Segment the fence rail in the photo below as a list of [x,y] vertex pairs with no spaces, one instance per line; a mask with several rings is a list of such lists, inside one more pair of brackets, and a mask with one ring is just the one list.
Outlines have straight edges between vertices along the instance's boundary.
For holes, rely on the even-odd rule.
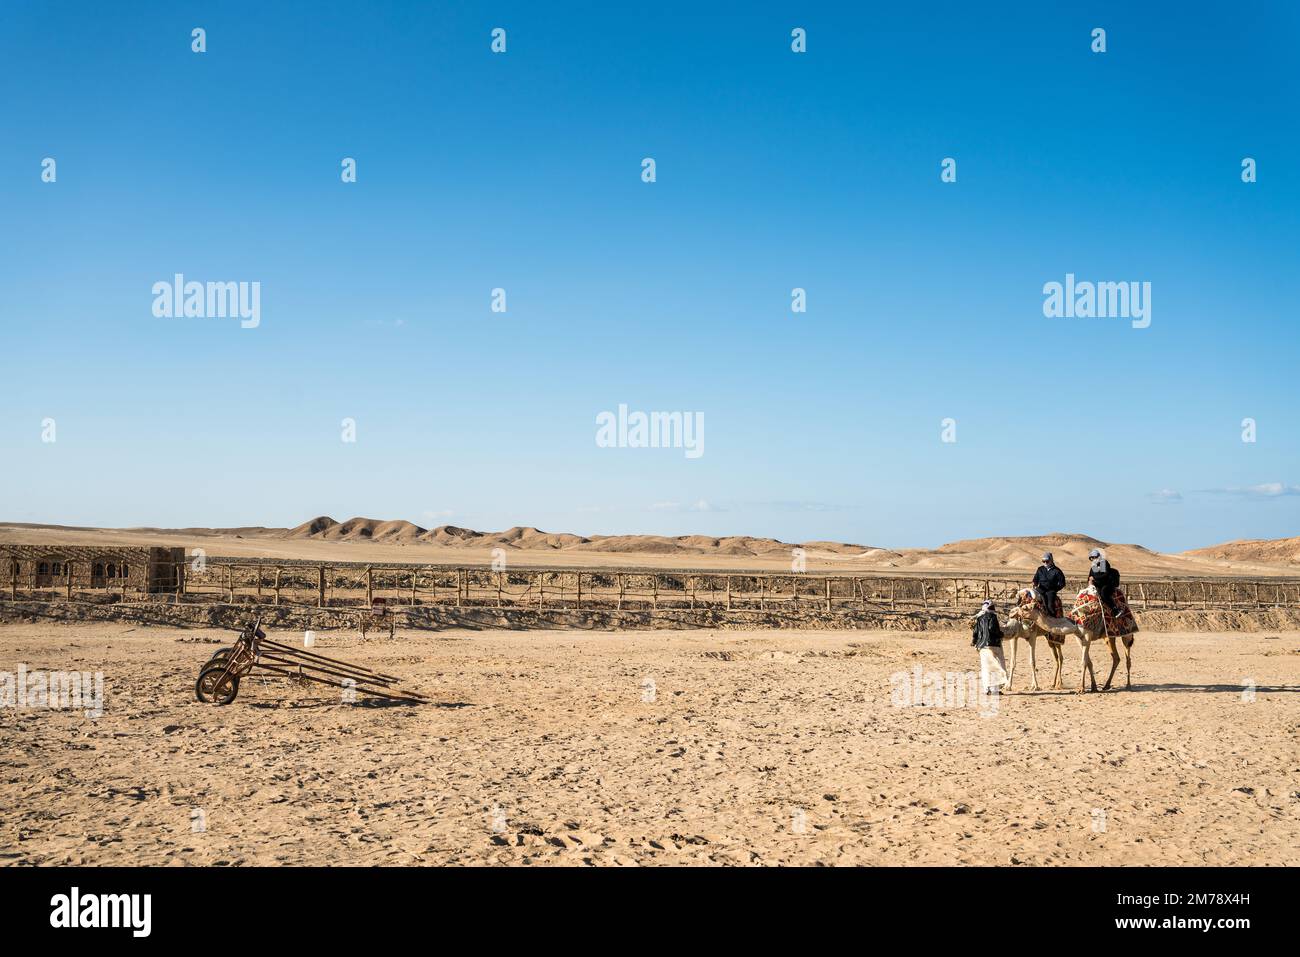
[[[905,577],[791,574],[457,568],[413,566],[216,561],[175,562],[160,576],[107,577],[99,562],[65,561],[54,567],[27,561],[10,563],[6,585],[9,599],[59,601],[112,598],[123,601],[176,601],[308,606],[365,610],[435,606],[641,610],[701,608],[749,611],[777,609],[962,612],[975,610],[986,598],[1007,604],[1022,584],[1008,579],[959,576]],[[1123,583],[1126,595],[1136,609],[1225,609],[1300,606],[1300,581],[1242,580],[1137,580]],[[156,583],[160,578],[175,586],[160,591]]]

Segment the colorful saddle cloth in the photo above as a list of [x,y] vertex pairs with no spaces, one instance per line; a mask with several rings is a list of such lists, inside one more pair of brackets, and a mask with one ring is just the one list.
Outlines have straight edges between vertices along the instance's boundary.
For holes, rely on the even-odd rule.
[[[1022,607],[1033,607],[1041,609],[1043,605],[1043,598],[1036,590],[1027,588],[1020,591],[1018,605]],[[1050,617],[1063,617],[1063,606],[1059,594],[1054,596],[1053,608],[1046,612]]]
[[1104,605],[1097,594],[1090,588],[1078,594],[1075,605],[1069,617],[1078,624],[1092,631],[1103,631],[1098,616],[1105,616],[1105,633],[1114,636],[1120,636],[1135,633],[1139,628],[1134,615],[1121,589],[1115,589],[1114,598],[1119,613],[1113,615]]

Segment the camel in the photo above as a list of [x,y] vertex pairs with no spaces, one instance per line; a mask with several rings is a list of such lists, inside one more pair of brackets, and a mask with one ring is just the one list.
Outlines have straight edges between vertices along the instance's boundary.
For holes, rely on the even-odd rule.
[[[1018,609],[1052,640],[1053,635],[1059,642],[1072,635],[1079,641],[1083,656],[1079,693],[1085,693],[1085,679],[1091,679],[1091,691],[1098,691],[1093,667],[1090,657],[1090,644],[1104,637],[1112,654],[1112,668],[1102,690],[1110,689],[1119,661],[1116,639],[1122,639],[1125,647],[1126,677],[1126,688],[1131,688],[1131,648],[1134,640],[1132,632],[1118,637],[1107,633],[1103,615],[1096,616],[1095,623],[1090,626],[1083,625],[1070,618],[1058,618],[1047,615],[1038,604]],[[1081,594],[1097,595],[1095,587],[1090,585]]]
[[1011,662],[1006,690],[1010,690],[1014,678],[1018,648],[1017,638],[1025,640],[1029,645],[1031,661],[1032,691],[1040,691],[1036,670],[1036,642],[1039,637],[1046,637],[1055,661],[1055,670],[1052,688],[1057,691],[1061,689],[1063,658],[1062,652],[1063,638],[1041,628],[1038,623],[1020,612],[1020,603],[1025,601],[1027,597],[1037,600],[1038,594],[1034,588],[1026,588],[1017,593],[1018,607],[1011,612],[1011,616],[1003,627],[1004,638],[1008,637],[1012,639]]

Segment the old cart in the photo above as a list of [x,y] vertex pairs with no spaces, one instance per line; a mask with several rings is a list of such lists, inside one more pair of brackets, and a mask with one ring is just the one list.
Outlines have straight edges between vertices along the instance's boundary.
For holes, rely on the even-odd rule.
[[400,687],[400,679],[366,667],[352,664],[269,639],[261,628],[259,618],[249,623],[232,646],[219,649],[201,669],[195,687],[196,698],[201,702],[224,705],[233,702],[238,693],[241,680],[252,674],[284,676],[296,681],[319,683],[370,696],[414,704],[427,702],[426,696]]

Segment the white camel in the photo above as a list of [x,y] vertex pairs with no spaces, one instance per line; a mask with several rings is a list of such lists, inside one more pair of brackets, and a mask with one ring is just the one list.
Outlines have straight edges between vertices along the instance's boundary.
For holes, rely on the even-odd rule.
[[1032,683],[1030,691],[1040,691],[1036,670],[1036,642],[1039,637],[1046,637],[1055,661],[1055,672],[1052,686],[1055,691],[1061,689],[1063,659],[1062,650],[1064,638],[1045,630],[1030,615],[1022,614],[1020,610],[1028,600],[1038,601],[1038,592],[1032,588],[1020,589],[1017,595],[1018,607],[1011,612],[1011,616],[1003,627],[1004,636],[1012,639],[1011,665],[1006,690],[1010,690],[1015,675],[1018,647],[1017,637],[1029,644]]

